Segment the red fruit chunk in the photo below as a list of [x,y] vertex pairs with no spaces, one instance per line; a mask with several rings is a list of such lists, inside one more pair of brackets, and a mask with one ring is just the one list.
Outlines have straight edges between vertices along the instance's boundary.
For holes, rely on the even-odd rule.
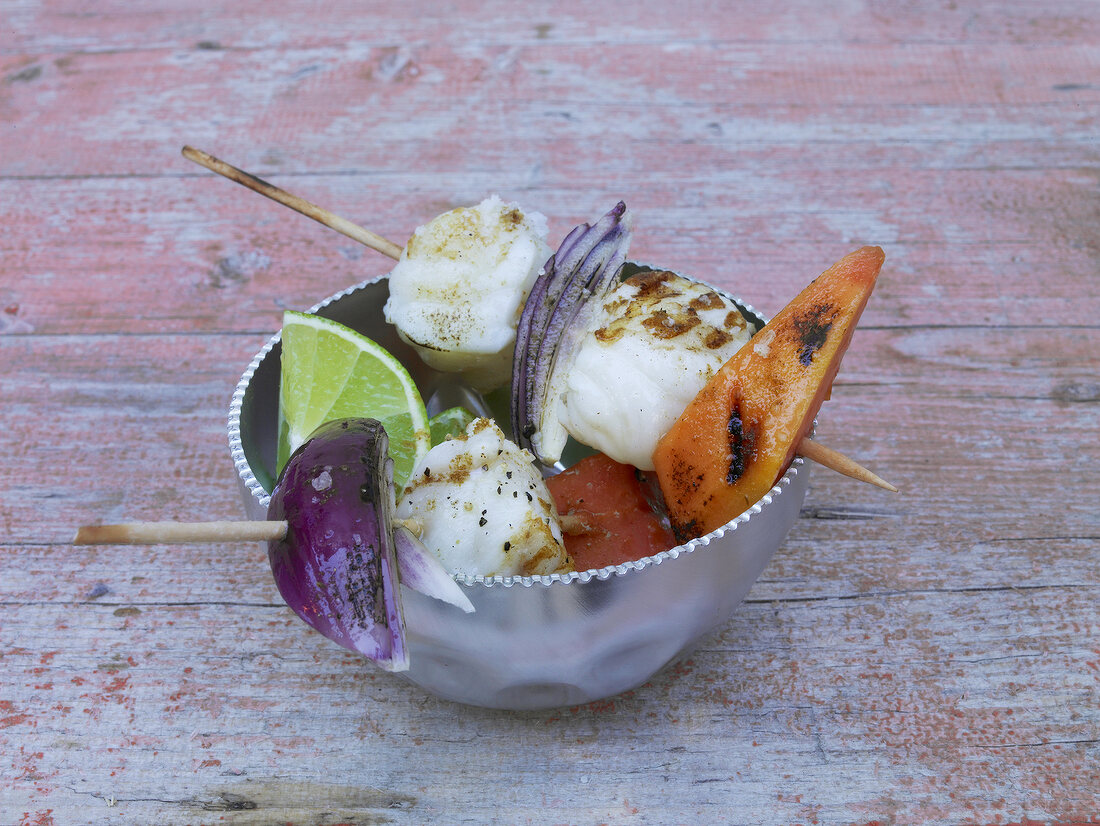
[[600,568],[640,559],[668,549],[675,545],[672,534],[652,508],[643,483],[634,467],[616,462],[601,453],[583,459],[565,471],[547,480],[548,487],[564,523],[566,549],[573,558],[578,571]]

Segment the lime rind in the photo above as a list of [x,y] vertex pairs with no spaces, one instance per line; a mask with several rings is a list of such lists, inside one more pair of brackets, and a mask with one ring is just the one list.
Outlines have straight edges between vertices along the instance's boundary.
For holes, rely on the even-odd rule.
[[288,311],[284,314],[279,414],[278,472],[290,456],[324,422],[342,418],[367,417],[381,420],[390,439],[390,455],[394,462],[395,485],[401,489],[416,462],[431,446],[430,427],[424,402],[410,374],[395,357],[371,339],[335,321],[311,314]]

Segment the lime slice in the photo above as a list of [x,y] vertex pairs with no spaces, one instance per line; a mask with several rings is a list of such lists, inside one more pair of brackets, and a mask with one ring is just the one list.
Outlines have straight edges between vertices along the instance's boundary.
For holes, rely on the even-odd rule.
[[417,459],[431,447],[429,423],[424,403],[411,377],[401,363],[377,343],[341,324],[315,315],[289,311],[284,314],[282,336],[278,473],[291,455],[323,422],[350,417],[367,417],[381,420],[389,438],[389,453],[394,462],[395,488],[401,491]]
[[474,414],[462,406],[456,406],[443,411],[430,419],[431,442],[433,447],[451,437],[456,437],[464,433],[467,427],[475,418]]

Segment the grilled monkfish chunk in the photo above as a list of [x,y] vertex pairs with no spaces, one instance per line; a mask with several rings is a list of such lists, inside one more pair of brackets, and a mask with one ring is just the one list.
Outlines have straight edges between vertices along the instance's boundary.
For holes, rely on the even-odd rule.
[[538,213],[525,213],[515,204],[505,202],[493,195],[476,206],[453,209],[415,230],[389,277],[390,296],[384,310],[387,321],[395,325],[400,336],[417,350],[422,359],[436,370],[459,373],[479,390],[487,391],[506,384],[511,375],[512,354],[519,315],[532,284],[552,252],[546,240],[548,234],[546,218]]
[[398,501],[397,516],[419,526],[420,540],[451,572],[476,576],[513,575],[544,575],[575,570],[564,546],[559,518],[552,498],[530,454],[509,440],[491,419],[479,418],[469,424],[464,435],[444,441],[430,450],[414,468],[408,487]]
[[606,296],[585,331],[570,363],[555,369],[555,380],[564,384],[556,416],[571,437],[618,461],[645,470],[653,470],[652,453],[660,437],[669,429],[687,405],[718,370],[756,332],[735,304],[709,287],[669,272],[646,272],[633,275]]

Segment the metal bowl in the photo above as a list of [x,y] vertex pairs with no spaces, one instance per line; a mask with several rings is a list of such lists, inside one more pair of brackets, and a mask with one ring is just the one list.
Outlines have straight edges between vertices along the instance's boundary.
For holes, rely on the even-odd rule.
[[[748,511],[712,533],[653,556],[602,569],[539,577],[456,577],[477,610],[470,614],[407,589],[402,589],[411,666],[405,677],[442,698],[473,705],[514,710],[569,706],[605,698],[640,685],[670,663],[694,649],[701,637],[728,619],[785,538],[800,511],[809,477],[802,459],[798,457],[773,489]],[[248,518],[265,519],[274,477],[281,342],[276,334],[252,360],[233,394],[228,427],[230,446]],[[448,378],[426,366],[382,318],[388,294],[388,281],[383,277],[354,286],[323,301],[310,310],[365,333],[403,361],[426,398],[447,389]],[[499,422],[507,431],[507,399],[489,399]],[[748,318],[759,326],[765,322],[751,307],[738,302]],[[649,268],[631,263],[633,271]]]

